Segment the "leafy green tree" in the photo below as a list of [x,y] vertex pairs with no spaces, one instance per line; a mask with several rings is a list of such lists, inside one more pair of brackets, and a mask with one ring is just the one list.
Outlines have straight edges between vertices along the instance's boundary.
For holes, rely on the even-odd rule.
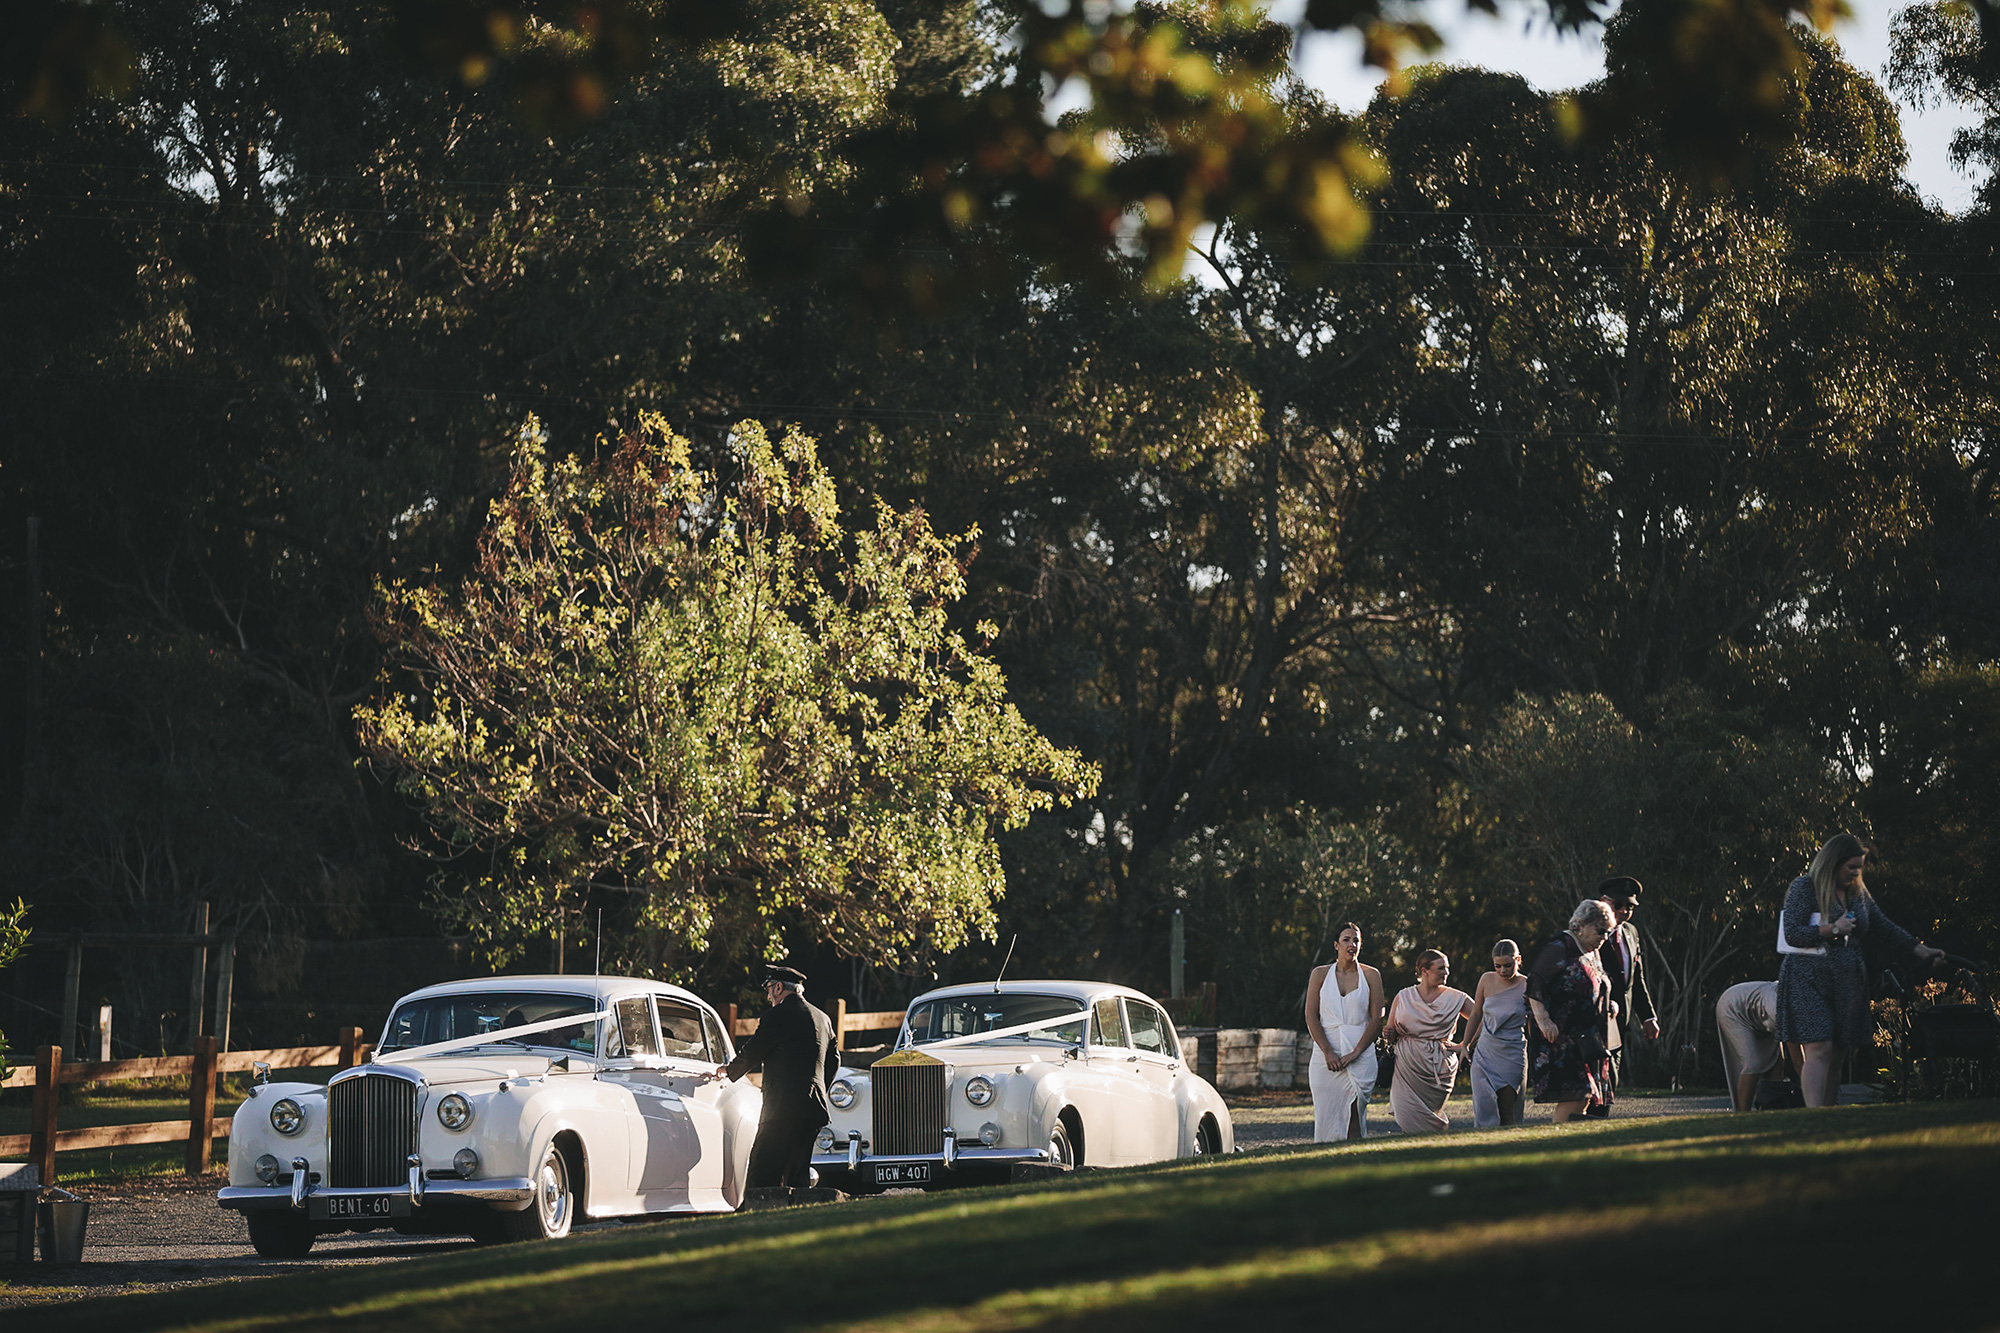
[[784,927],[800,923],[845,955],[893,965],[990,934],[1004,883],[993,834],[1096,787],[1097,769],[1040,736],[1006,700],[1002,672],[948,623],[974,535],[937,537],[920,510],[878,507],[873,526],[848,532],[812,440],[792,431],[774,446],[755,423],[740,424],[732,437],[741,475],[730,485],[691,464],[687,444],[655,417],[599,462],[548,459],[534,423],[520,433],[510,482],[481,537],[477,571],[454,588],[400,582],[384,592],[380,631],[389,654],[378,701],[357,710],[363,744],[423,809],[445,867],[441,905],[504,965],[600,888],[639,895],[636,922],[657,953],[640,961],[690,976],[707,953],[729,961],[777,950]]

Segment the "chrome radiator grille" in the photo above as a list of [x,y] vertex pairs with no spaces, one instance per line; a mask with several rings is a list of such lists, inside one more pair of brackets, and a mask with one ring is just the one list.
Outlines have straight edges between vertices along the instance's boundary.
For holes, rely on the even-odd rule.
[[359,1075],[331,1085],[328,1095],[329,1179],[333,1187],[393,1187],[408,1182],[407,1156],[416,1150],[417,1086],[405,1078],[388,1075]]
[[871,1071],[872,1135],[871,1153],[878,1155],[929,1154],[943,1152],[943,1130],[946,1124],[947,1070],[941,1062],[887,1066],[878,1063]]

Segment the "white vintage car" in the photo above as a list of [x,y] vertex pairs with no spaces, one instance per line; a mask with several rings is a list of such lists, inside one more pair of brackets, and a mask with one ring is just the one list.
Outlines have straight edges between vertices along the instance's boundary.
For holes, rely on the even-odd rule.
[[436,985],[398,1001],[369,1063],[338,1072],[327,1084],[259,1082],[234,1116],[229,1144],[229,1185],[218,1193],[220,1206],[243,1212],[255,1250],[268,1257],[303,1256],[321,1233],[389,1227],[404,1233],[470,1235],[483,1242],[560,1237],[577,1217],[729,1210],[739,1205],[762,1099],[756,1087],[709,1077],[734,1051],[716,1011],[686,990],[651,981],[604,977],[514,976]]
[[825,1182],[852,1192],[1009,1180],[1016,1166],[1121,1166],[1234,1150],[1231,1115],[1217,1091],[1189,1067],[1172,1022],[1150,998],[1127,987],[1071,981],[1019,981],[962,985],[927,992],[909,1005],[894,1051],[865,1070],[843,1067],[829,1088],[833,1121],[820,1135],[812,1163]]

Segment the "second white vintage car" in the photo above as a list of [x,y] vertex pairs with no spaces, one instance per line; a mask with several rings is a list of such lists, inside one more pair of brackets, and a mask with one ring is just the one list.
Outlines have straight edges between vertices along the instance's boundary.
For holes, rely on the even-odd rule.
[[1122,986],[1072,981],[1020,981],[953,986],[925,993],[909,1005],[894,1051],[865,1070],[843,1067],[829,1089],[833,1121],[821,1134],[812,1163],[827,1183],[852,1192],[1009,1180],[1016,1166],[1123,1166],[1234,1150],[1233,1124],[1227,1107],[1214,1087],[1190,1068],[1170,1018],[1145,994]]
[[229,1184],[217,1197],[222,1207],[243,1212],[255,1250],[268,1257],[300,1257],[325,1233],[386,1227],[410,1234],[468,1234],[482,1241],[560,1237],[577,1218],[734,1209],[740,1202],[762,1099],[757,1087],[710,1077],[734,1052],[717,1012],[685,989],[645,980],[567,976],[514,976],[429,986],[397,1002],[370,1062],[336,1073],[328,1083],[259,1083],[234,1115],[229,1143]]

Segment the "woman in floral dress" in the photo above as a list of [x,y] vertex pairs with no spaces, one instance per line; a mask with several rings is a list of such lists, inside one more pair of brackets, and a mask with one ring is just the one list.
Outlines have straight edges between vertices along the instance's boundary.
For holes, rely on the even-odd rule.
[[1528,1006],[1535,1022],[1530,1030],[1529,1071],[1536,1104],[1554,1104],[1553,1121],[1563,1124],[1581,1115],[1588,1105],[1609,1106],[1612,1100],[1610,1058],[1607,1041],[1611,1000],[1609,986],[1596,952],[1612,927],[1611,909],[1599,899],[1587,899],[1578,904],[1565,931],[1542,946],[1528,974]]

